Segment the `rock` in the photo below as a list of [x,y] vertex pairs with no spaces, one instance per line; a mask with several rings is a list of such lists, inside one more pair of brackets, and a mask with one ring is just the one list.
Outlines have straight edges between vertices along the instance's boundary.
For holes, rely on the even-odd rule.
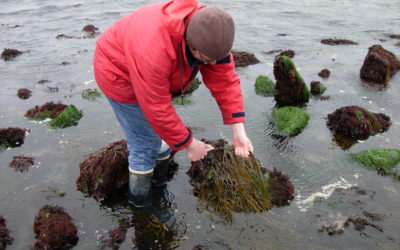
[[70,249],[74,247],[77,243],[79,239],[77,235],[78,231],[75,225],[73,224],[72,219],[64,210],[64,209],[58,206],[54,206],[46,205],[40,209],[38,214],[35,218],[33,230],[36,235],[36,242],[34,245],[34,249]]
[[335,39],[329,38],[325,39],[322,39],[321,42],[322,44],[333,45],[357,45],[359,44],[355,42],[350,40],[344,39],[339,39],[333,38]]
[[264,75],[261,75],[257,77],[255,84],[255,91],[257,95],[266,96],[271,96],[275,95],[276,92],[275,88],[275,84],[269,77]]
[[330,75],[330,71],[327,69],[323,69],[317,74],[321,77],[324,78],[328,78]]
[[1,216],[0,217],[0,249],[4,250],[5,248],[6,250],[7,245],[11,245],[12,244],[14,239],[10,236],[10,230],[6,227],[6,223],[5,219]]
[[24,52],[15,49],[11,49],[5,48],[1,55],[1,59],[2,58],[6,61],[8,61],[14,58],[23,53]]
[[12,161],[10,162],[9,166],[13,168],[16,172],[18,171],[22,173],[23,172],[28,171],[29,168],[34,165],[34,161],[32,157],[24,156],[25,155],[20,155],[18,156],[14,156]]
[[87,24],[89,25],[84,26],[82,30],[82,31],[87,33],[87,35],[82,38],[93,38],[100,34],[98,31],[99,29],[93,25],[91,24]]
[[40,106],[36,106],[25,113],[25,117],[26,117],[30,120],[41,120],[52,119],[48,124],[51,128],[64,128],[77,125],[79,120],[82,118],[82,112],[77,109],[74,105],[67,105],[60,103],[48,102]]
[[235,63],[235,67],[243,67],[259,63],[261,62],[256,58],[254,54],[248,52],[242,51],[238,51],[232,50],[232,52],[234,59]]
[[199,197],[199,201],[202,206],[215,212],[222,217],[229,219],[232,217],[232,212],[245,213],[259,213],[269,209],[274,206],[283,206],[288,204],[293,197],[294,187],[287,176],[275,170],[271,171],[261,167],[260,162],[251,154],[249,158],[245,158],[237,157],[234,152],[234,148],[225,141],[221,139],[220,140],[208,141],[203,139],[202,141],[212,145],[215,149],[210,151],[203,160],[192,162],[189,170],[187,173],[191,179],[195,196]]
[[390,34],[389,37],[393,39],[400,39],[400,34]]
[[297,107],[289,106],[279,108],[275,109],[272,113],[272,117],[276,125],[276,129],[275,134],[281,136],[293,136],[297,135],[303,131],[308,124],[309,119],[309,115],[302,109]]
[[360,70],[360,76],[362,80],[372,83],[387,86],[390,79],[400,68],[400,62],[392,52],[385,50],[382,46],[378,45],[374,45],[369,48],[368,53]]
[[0,128],[0,150],[10,147],[17,147],[21,146],[24,142],[24,139],[27,134],[30,130],[25,128],[10,127],[8,128]]
[[295,56],[295,52],[292,50],[287,50],[283,51],[278,55],[283,56],[288,56],[289,58],[293,58]]
[[370,150],[366,150],[356,154],[353,154],[354,159],[361,163],[365,166],[371,168],[371,167],[377,170],[379,174],[386,175],[391,175],[399,179],[400,179],[400,170],[393,167],[400,163],[400,149],[372,149]]
[[328,128],[336,135],[341,135],[353,140],[366,140],[370,136],[386,131],[391,125],[389,117],[384,114],[371,112],[361,107],[357,106],[347,106],[340,108],[328,115],[327,124]]
[[326,90],[326,88],[321,82],[317,81],[312,81],[310,84],[310,90],[311,94],[316,95],[322,95]]
[[309,101],[310,92],[308,88],[303,79],[297,70],[295,65],[289,57],[285,56],[277,56],[275,59],[273,72],[276,80],[276,89],[275,100],[279,106],[292,106],[303,105]]
[[32,90],[31,92],[30,90],[25,88],[22,88],[18,90],[17,95],[19,98],[24,99],[29,99],[27,98],[31,97]]

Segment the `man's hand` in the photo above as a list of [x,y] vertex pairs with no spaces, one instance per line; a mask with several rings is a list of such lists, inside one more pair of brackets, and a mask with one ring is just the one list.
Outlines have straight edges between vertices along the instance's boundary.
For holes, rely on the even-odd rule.
[[196,139],[194,137],[192,141],[190,144],[187,148],[187,152],[189,159],[193,161],[197,161],[203,159],[207,154],[207,149],[213,148],[212,147],[212,146]]
[[251,142],[247,136],[245,131],[244,124],[242,123],[236,123],[231,125],[233,133],[233,140],[235,148],[235,154],[238,156],[245,157],[243,158],[248,158],[250,154],[250,152],[253,152],[253,147]]

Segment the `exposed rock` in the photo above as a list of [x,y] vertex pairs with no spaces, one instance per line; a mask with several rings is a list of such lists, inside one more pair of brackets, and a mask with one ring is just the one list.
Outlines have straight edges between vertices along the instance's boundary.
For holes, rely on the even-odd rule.
[[25,155],[21,155],[17,156],[14,156],[12,161],[10,162],[9,166],[13,168],[17,173],[17,171],[22,172],[28,171],[29,168],[34,165],[34,161],[32,157],[24,156]]
[[24,142],[24,139],[27,134],[30,130],[25,128],[22,128],[11,127],[7,128],[0,128],[0,151],[4,146],[5,148],[10,147],[17,147],[21,146]]
[[24,99],[29,99],[27,98],[31,97],[32,90],[31,92],[30,90],[25,88],[22,88],[18,90],[17,95],[19,98]]
[[332,225],[328,226],[323,226],[317,231],[320,232],[327,232],[330,236],[334,235],[343,234],[344,231],[343,228],[338,228],[338,225]]
[[359,44],[355,42],[350,40],[345,39],[327,38],[328,39],[323,39],[322,38],[321,43],[329,45],[355,45]]
[[374,45],[369,48],[368,53],[360,70],[360,76],[362,80],[372,83],[387,86],[389,81],[394,74],[400,69],[400,62],[392,52],[385,50],[382,46],[378,45]]
[[74,247],[77,243],[79,239],[77,235],[78,231],[75,225],[73,224],[72,219],[64,210],[64,209],[58,206],[54,206],[46,205],[40,209],[38,214],[35,218],[33,230],[36,235],[37,240],[34,246],[34,249],[44,249],[42,250],[51,249],[70,249]]
[[256,58],[254,54],[248,52],[242,51],[238,51],[232,50],[233,58],[234,56],[235,67],[244,67],[246,66],[256,64],[261,62]]
[[330,71],[327,69],[323,69],[317,74],[321,77],[324,78],[328,78],[330,75]]
[[72,36],[71,36],[63,34],[60,34],[56,36],[56,39],[75,39],[78,37]]
[[378,113],[374,113],[367,110],[358,106],[345,106],[328,115],[327,126],[334,134],[342,135],[350,139],[355,140],[366,140],[370,136],[386,131],[391,125],[389,117],[384,114]]
[[36,83],[40,84],[44,84],[50,82],[50,81],[46,79],[41,79],[43,80],[40,80]]
[[295,56],[295,52],[292,50],[287,50],[283,51],[278,55],[283,56],[288,56],[289,58],[293,58]]
[[309,101],[310,92],[308,88],[303,79],[297,70],[295,65],[289,57],[285,56],[277,56],[275,59],[273,72],[276,80],[276,91],[275,100],[279,106],[292,106],[303,105]]
[[310,84],[310,90],[311,94],[316,95],[322,95],[326,90],[326,88],[321,82],[317,81],[312,81]]
[[11,49],[5,48],[1,55],[1,59],[2,58],[6,61],[10,60],[23,53],[24,52],[15,49]]
[[400,39],[400,34],[390,34],[389,37],[393,39]]
[[99,29],[93,25],[91,24],[87,24],[89,25],[84,26],[82,30],[83,31],[87,33],[87,35],[82,38],[93,38],[100,34],[98,31]]
[[6,226],[5,220],[1,215],[0,218],[0,249],[2,250],[6,249],[7,245],[11,245],[12,244],[14,239],[10,236],[10,231]]

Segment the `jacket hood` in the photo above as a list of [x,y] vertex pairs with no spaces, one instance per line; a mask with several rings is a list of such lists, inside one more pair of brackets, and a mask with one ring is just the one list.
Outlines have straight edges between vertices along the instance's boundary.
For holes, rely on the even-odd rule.
[[197,0],[173,0],[166,3],[162,10],[165,17],[165,25],[170,35],[173,42],[179,44],[184,37],[185,30],[189,19],[198,9],[205,7],[205,5],[199,5]]

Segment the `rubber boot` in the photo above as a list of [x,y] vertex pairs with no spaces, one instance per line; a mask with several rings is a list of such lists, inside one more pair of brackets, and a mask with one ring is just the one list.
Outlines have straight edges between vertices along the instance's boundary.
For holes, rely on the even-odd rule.
[[170,158],[168,155],[167,158],[161,160],[157,160],[154,169],[152,182],[152,186],[155,187],[165,187],[167,183],[167,179],[168,167],[170,162]]
[[129,203],[138,208],[147,207],[151,206],[152,204],[152,181],[153,173],[141,174],[140,174],[129,172],[129,190],[128,199]]

